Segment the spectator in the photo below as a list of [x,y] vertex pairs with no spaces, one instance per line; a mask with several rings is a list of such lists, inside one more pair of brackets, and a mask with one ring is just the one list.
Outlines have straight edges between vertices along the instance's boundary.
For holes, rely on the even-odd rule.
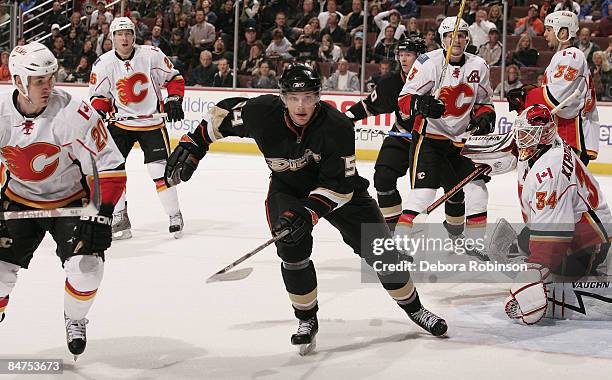
[[306,24],[301,35],[293,46],[293,50],[294,50],[298,57],[304,57],[309,58],[316,59],[319,49],[319,43],[314,38],[312,34],[312,28],[310,24]]
[[319,50],[319,58],[324,62],[336,62],[340,61],[343,57],[343,53],[341,48],[333,43],[330,35],[327,34],[323,35],[321,44]]
[[80,57],[79,53],[82,51],[83,45],[81,40],[77,37],[77,33],[76,30],[72,29],[68,32],[68,36],[64,39],[64,44],[67,49],[71,52],[73,56],[77,57],[78,56]]
[[[192,14],[193,5],[191,1],[189,0],[173,0],[177,3],[181,5],[181,12],[185,14],[190,15]],[[128,1],[126,0],[125,0],[126,2]]]
[[[60,1],[54,1],[52,5],[52,9],[48,16],[46,17],[45,22],[47,25],[51,25],[55,24],[64,25],[68,24],[68,19],[63,12]],[[0,7],[0,15],[3,11],[4,7]],[[4,21],[0,19],[0,24]]]
[[363,30],[363,10],[361,0],[352,0],[352,11],[341,19],[340,26],[352,35],[356,34],[355,33]]
[[[35,0],[21,0],[21,2],[19,4],[19,9],[24,13],[28,11],[29,11],[36,6],[36,4]],[[31,14],[27,14],[26,17],[29,18],[33,16],[33,14],[29,13]]]
[[[213,25],[215,25],[218,18],[218,17],[214,11],[213,11],[211,6],[211,2],[207,0],[203,0],[201,4],[201,7],[204,12],[205,16],[205,20],[209,23]],[[196,10],[200,10],[197,7]]]
[[597,36],[599,36],[603,37],[612,35],[612,1],[608,6],[608,13],[609,13],[607,17],[603,17],[599,22],[598,28],[597,32],[595,32]]
[[72,73],[71,72],[65,80],[67,82],[88,83],[91,70],[91,66],[88,61],[87,57],[84,56],[80,58],[79,63]]
[[232,35],[233,33],[234,18],[233,1],[231,0],[225,0],[222,7],[217,16],[218,16],[215,26],[218,32],[226,33],[227,34]]
[[[349,63],[361,63],[362,59],[362,50],[364,45],[363,40],[363,32],[357,32],[353,38],[353,42],[347,51],[346,58]],[[370,50],[366,48],[366,62],[374,61]]]
[[273,34],[276,29],[280,29],[283,33],[286,38],[291,41],[293,39],[292,37],[293,29],[287,25],[286,20],[286,15],[282,12],[278,12],[275,17],[275,21],[273,27],[267,30],[262,37],[264,43],[269,44],[273,38]]
[[181,6],[179,3],[176,2],[171,5],[171,10],[165,17],[165,21],[168,26],[170,30],[174,30],[178,25],[181,15],[183,15]]
[[[177,26],[174,30],[179,32],[183,35],[183,39],[188,41],[190,33],[191,33],[191,27],[189,24],[189,18],[186,14],[181,14]],[[171,39],[171,34],[170,37]]]
[[580,13],[580,6],[577,2],[570,0],[558,0],[556,5],[554,9],[554,12],[563,10],[570,11],[574,13],[578,16]]
[[538,6],[532,3],[529,7],[528,14],[526,17],[519,19],[515,27],[514,35],[521,35],[525,33],[529,34],[532,37],[538,36],[542,36],[544,32],[544,25],[542,21],[538,18]]
[[233,87],[233,76],[228,63],[227,59],[220,59],[217,64],[218,70],[215,74],[213,80],[213,87]]
[[85,37],[87,33],[87,29],[85,25],[81,22],[81,16],[79,12],[75,12],[71,15],[70,19],[70,23],[69,27],[63,30],[64,35],[67,35],[68,33],[71,29],[75,29],[77,31],[77,35],[79,39],[84,40]]
[[46,40],[44,44],[51,50],[53,49],[53,45],[56,37],[61,37],[60,27],[59,24],[53,24],[51,27],[51,36],[49,36]]
[[612,4],[612,2],[609,0],[603,0],[601,4],[601,14],[603,17],[607,17],[611,15],[612,15],[612,9],[609,8],[609,5]]
[[393,61],[395,58],[395,52],[397,45],[398,40],[394,36],[394,28],[390,25],[385,28],[385,38],[380,42],[376,46],[374,50],[374,58],[377,64],[384,60],[388,60]]
[[441,46],[441,40],[439,34],[440,33],[437,33],[442,22],[446,17],[444,14],[440,14],[436,16],[435,22],[435,26],[433,29],[435,32],[435,40],[438,45]]
[[[506,79],[503,85],[505,95],[508,91],[514,89],[519,88],[523,86],[522,82],[520,80],[520,69],[515,65],[509,65],[506,69]],[[497,97],[501,97],[502,83],[499,83],[495,89],[493,95]]]
[[537,64],[538,54],[537,50],[533,49],[532,45],[532,41],[531,37],[527,33],[520,38],[514,51],[511,55],[511,63],[516,65],[519,67],[535,67]]
[[192,70],[187,82],[187,85],[192,86],[202,86],[209,87],[213,85],[213,80],[215,75],[217,71],[217,66],[212,63],[212,54],[208,51],[205,50],[200,53],[199,60],[199,64]]
[[500,5],[494,4],[489,9],[488,17],[488,21],[493,23],[500,32],[504,31],[503,30],[503,16],[502,9]]
[[431,29],[428,29],[424,37],[425,43],[427,47],[427,52],[432,51],[440,48],[440,45],[436,42],[436,38],[437,32],[433,29],[429,28]]
[[375,20],[376,16],[380,13],[380,6],[378,3],[374,3],[369,6],[368,23],[368,29],[367,27],[368,32],[376,33],[380,33],[380,29],[376,23]]
[[102,55],[105,51],[103,51],[103,45],[105,40],[110,40],[110,30],[109,32],[110,25],[107,23],[103,23],[102,26],[100,35],[98,37],[98,41],[96,45],[96,52],[98,56]]
[[588,15],[590,19],[591,17],[591,13],[593,9],[593,5],[590,0],[581,0],[580,9],[580,13],[578,16],[579,20],[586,20]]
[[590,40],[591,33],[589,29],[590,28],[582,27],[579,32],[578,37],[574,43],[574,46],[581,50],[584,54],[590,67],[594,66],[593,65],[593,53],[597,51],[601,50],[599,46]]
[[[142,17],[147,18],[154,18],[157,16],[157,12],[160,11],[160,6],[157,0],[141,0],[138,5],[137,10]],[[97,0],[102,1],[104,0]]]
[[146,38],[150,38],[150,32],[148,26],[140,21],[141,19],[140,13],[136,11],[132,11],[130,18],[133,23],[134,23],[135,27],[135,39],[137,44],[141,43]]
[[553,0],[544,0],[542,3],[540,8],[538,18],[539,16],[540,20],[545,20],[546,16],[553,11],[551,7],[551,1]]
[[250,87],[254,88],[267,89],[274,89],[278,88],[278,83],[275,72],[270,69],[270,64],[266,61],[261,61],[258,68],[255,72]]
[[357,73],[348,70],[349,64],[345,59],[341,59],[338,63],[338,68],[325,82],[323,86],[324,90],[335,91],[344,91],[355,92],[360,90],[360,85]]
[[67,49],[66,49],[64,45],[64,41],[62,37],[58,36],[54,40],[52,52],[58,61],[58,64],[62,66],[67,72],[71,71],[74,66],[74,57],[72,53]]
[[501,64],[502,54],[502,45],[500,41],[500,34],[494,25],[489,31],[488,35],[489,37],[489,41],[479,47],[478,55],[484,59],[489,66],[498,66]]
[[153,27],[151,35],[151,42],[152,46],[155,46],[159,48],[164,54],[168,54],[170,50],[170,44],[168,40],[162,36],[162,29],[161,27],[157,25]]
[[321,39],[321,33],[320,25],[319,21],[317,17],[315,17],[310,19],[309,24],[312,28],[312,35],[315,40],[320,41]]
[[468,25],[472,25],[476,20],[477,13],[479,8],[478,1],[476,0],[470,0],[469,5],[469,9],[465,11],[463,17],[462,17],[466,22]]
[[195,16],[196,23],[190,28],[190,31],[188,41],[191,44],[199,51],[206,49],[210,49],[215,41],[216,37],[216,31],[215,26],[209,23],[205,20],[205,14],[203,10],[197,10]]
[[81,50],[80,55],[80,56],[85,57],[86,57],[90,66],[94,65],[93,64],[97,59],[97,55],[95,52],[93,43],[91,39],[84,40],[82,52]]
[[10,54],[8,51],[3,51],[0,55],[0,81],[10,81],[11,79],[11,75],[9,69],[8,63]]
[[339,19],[337,14],[330,14],[328,18],[327,25],[320,33],[324,35],[327,34],[331,36],[333,42],[335,43],[344,45],[347,40],[347,35],[345,31],[338,25]]
[[422,33],[418,28],[417,18],[413,17],[408,20],[405,35],[409,37],[409,38],[416,37],[422,37]]
[[214,63],[218,63],[218,60],[225,59],[229,62],[233,62],[233,53],[226,50],[224,39],[218,36],[213,46],[212,57]]
[[476,15],[476,21],[469,26],[469,31],[471,42],[474,46],[479,47],[489,41],[489,32],[491,28],[496,28],[494,24],[486,19],[488,16],[486,10],[479,10]]
[[418,8],[416,2],[413,0],[398,0],[393,7],[395,9],[400,13],[402,19],[409,19],[418,16]]
[[264,49],[262,44],[258,41],[257,43],[252,46],[250,50],[248,59],[244,60],[239,70],[240,74],[247,75],[252,75],[255,70],[259,67],[259,63],[265,58],[263,53]]
[[609,35],[608,38],[608,46],[605,52],[604,52],[606,57],[607,57],[608,62],[612,65],[612,35]]
[[254,27],[257,23],[256,19],[258,15],[260,4],[257,0],[244,0],[240,17],[240,22],[242,26],[247,27]]
[[325,28],[327,25],[328,19],[330,14],[336,14],[339,21],[343,16],[344,15],[337,11],[337,5],[336,0],[327,0],[327,11],[323,12],[321,12],[318,16],[319,21],[320,25],[321,28]]
[[249,56],[251,48],[254,45],[259,42],[256,39],[257,36],[255,28],[251,27],[247,27],[244,33],[244,40],[240,42],[238,52],[238,57],[240,62],[246,60]]
[[314,9],[313,0],[304,0],[302,6],[302,10],[297,16],[295,20],[292,24],[293,27],[298,28],[304,28],[309,22],[312,17],[317,17],[317,13]]
[[597,100],[610,100],[606,98],[612,97],[611,91],[612,87],[612,69],[605,58],[605,54],[601,51],[598,51],[593,54],[593,78],[595,89],[597,96]]
[[103,16],[104,16],[106,22],[110,24],[114,18],[112,13],[106,9],[106,4],[104,0],[98,0],[96,3],[96,10],[93,11],[90,17],[90,20],[89,25],[97,25],[98,20],[98,16],[102,15]]
[[[386,28],[389,26],[393,27],[394,31],[394,38],[398,40],[404,35],[405,29],[404,25],[400,24],[401,18],[400,13],[396,10],[390,10],[392,11],[381,12],[375,16],[374,21],[380,30],[380,32],[376,40],[375,46],[379,43],[385,38],[386,34]],[[388,16],[389,20],[385,20]]]
[[282,29],[278,28],[273,31],[272,36],[272,41],[269,45],[266,50],[266,56],[270,58],[278,58],[289,59],[293,56],[288,52],[292,45],[289,41],[284,35]]
[[386,61],[381,61],[379,65],[379,70],[378,72],[373,74],[368,80],[366,86],[367,84],[368,91],[372,91],[376,86],[381,78],[390,73],[392,64],[390,61],[384,60]]
[[176,30],[172,35],[172,38],[170,42],[169,49],[168,57],[172,62],[176,69],[180,71],[184,75],[189,69],[193,54],[193,48],[188,42],[184,40],[182,34]]

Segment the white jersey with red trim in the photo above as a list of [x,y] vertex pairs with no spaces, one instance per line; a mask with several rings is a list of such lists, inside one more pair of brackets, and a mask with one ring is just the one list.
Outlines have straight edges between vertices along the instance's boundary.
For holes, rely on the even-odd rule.
[[[482,58],[465,52],[460,65],[449,64],[445,77],[442,83],[439,98],[445,105],[445,112],[442,118],[438,119],[427,118],[425,131],[429,137],[443,136],[455,141],[460,141],[466,137],[465,131],[473,114],[479,106],[485,106],[493,111],[491,97],[493,92],[490,83],[490,71],[488,66]],[[419,56],[415,62],[400,94],[400,106],[403,112],[407,108],[402,106],[402,96],[414,94],[418,95],[433,94],[440,85],[440,77],[445,61],[445,53],[443,49],[438,49]],[[418,116],[413,127],[417,132],[422,132],[425,120]]]
[[[130,59],[120,59],[114,49],[102,55],[93,65],[89,85],[89,95],[93,106],[97,109],[123,115],[147,115],[162,112],[163,105],[161,88],[167,85],[171,81],[179,82],[183,85],[179,96],[183,96],[184,81],[178,70],[176,70],[168,57],[158,47],[137,44]],[[120,127],[133,130],[150,130],[160,128],[165,125],[162,117],[152,119],[134,120],[115,123]]]
[[548,106],[553,108],[565,99],[577,89],[580,91],[580,95],[572,100],[555,115],[565,119],[571,119],[577,116],[584,107],[590,96],[590,91],[589,87],[590,79],[590,73],[586,59],[583,52],[579,49],[572,46],[555,53],[545,71],[545,87],[544,96],[549,103]]
[[76,99],[63,90],[53,89],[48,106],[38,116],[26,117],[16,109],[17,90],[3,94],[0,98],[0,150],[2,165],[8,169],[8,178],[2,178],[5,185],[3,192],[11,200],[37,208],[55,208],[65,206],[86,196],[82,178],[83,174],[89,175],[93,174],[90,155],[93,154],[101,177],[126,177],[123,168],[124,160],[100,117],[89,103]]
[[[533,250],[531,243],[536,242],[536,249],[547,251],[546,247],[558,243],[568,243],[573,248],[580,248],[586,245],[593,245],[591,240],[602,238],[597,243],[605,242],[610,232],[605,230],[612,222],[612,216],[604,195],[597,181],[575,154],[570,146],[557,137],[550,148],[530,166],[524,164],[518,167],[519,182],[524,182],[520,193],[521,205],[526,222],[531,231],[530,249]],[[587,233],[574,233],[580,224],[594,227]]]

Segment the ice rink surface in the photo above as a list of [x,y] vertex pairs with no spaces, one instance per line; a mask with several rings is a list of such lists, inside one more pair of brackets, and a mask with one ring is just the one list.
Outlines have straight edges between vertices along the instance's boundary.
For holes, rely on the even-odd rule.
[[[175,241],[167,232],[168,221],[158,201],[153,184],[142,162],[142,153],[136,149],[128,160],[128,206],[134,237],[130,240],[116,242],[107,253],[104,279],[89,317],[87,349],[75,365],[66,347],[62,313],[64,276],[49,236],[39,248],[28,270],[22,270],[7,309],[7,317],[0,327],[0,358],[62,358],[66,364],[63,379],[474,379],[612,379],[612,322],[547,321],[531,328],[513,323],[503,313],[504,288],[500,285],[417,284],[424,305],[447,320],[449,327],[448,337],[441,339],[430,336],[413,324],[378,284],[361,284],[360,260],[326,221],[316,225],[313,259],[318,272],[320,330],[316,354],[301,358],[288,340],[297,327],[280,274],[280,261],[271,247],[238,267],[254,267],[253,273],[242,281],[205,284],[205,278],[269,238],[264,207],[269,172],[262,157],[210,153],[202,162],[193,179],[178,189],[186,226],[184,238]],[[515,173],[493,178],[490,184],[489,222],[503,216],[513,222],[521,219],[516,196]],[[373,175],[373,162],[358,162],[359,173],[370,180]],[[598,176],[603,190],[612,195],[612,177]],[[437,210],[429,220],[441,220],[444,210]],[[405,179],[399,187],[408,187]]]

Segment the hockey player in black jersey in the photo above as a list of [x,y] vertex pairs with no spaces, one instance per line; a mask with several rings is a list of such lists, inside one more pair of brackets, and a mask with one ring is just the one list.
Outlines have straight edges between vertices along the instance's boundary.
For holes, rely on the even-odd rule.
[[[345,114],[355,122],[369,117],[394,112],[396,121],[391,130],[398,132],[411,132],[414,117],[407,117],[400,113],[397,100],[413,64],[419,55],[427,51],[427,46],[422,38],[415,37],[408,39],[401,40],[397,46],[396,55],[400,67],[398,71],[383,76],[379,81],[376,87],[369,96],[352,106]],[[377,192],[378,202],[383,215],[390,229],[393,230],[402,212],[402,200],[397,188],[397,179],[406,175],[409,165],[409,154],[411,140],[405,137],[388,136],[383,142],[375,165],[374,184]]]
[[[314,264],[310,259],[313,243],[312,230],[320,218],[324,218],[340,231],[344,241],[371,266],[375,258],[372,252],[362,252],[360,244],[362,223],[370,223],[374,236],[391,237],[377,204],[367,193],[368,181],[358,175],[356,168],[353,123],[335,108],[320,100],[321,81],[316,72],[307,66],[297,65],[287,69],[280,80],[281,96],[263,95],[252,99],[240,98],[228,98],[218,103],[194,131],[183,136],[179,144],[169,158],[165,177],[168,184],[173,185],[189,180],[211,143],[226,136],[250,137],[255,140],[272,172],[266,203],[266,213],[269,226],[274,236],[288,229],[289,234],[276,243],[277,252],[282,261],[281,270],[283,280],[299,324],[298,331],[291,338],[292,344],[300,346],[300,353],[305,354],[314,348],[314,339],[318,329],[317,281]],[[447,329],[446,322],[425,309],[420,302],[418,294],[408,273],[378,273],[383,286],[414,322],[435,336],[443,335]],[[385,259],[398,261],[397,252],[389,252]]]

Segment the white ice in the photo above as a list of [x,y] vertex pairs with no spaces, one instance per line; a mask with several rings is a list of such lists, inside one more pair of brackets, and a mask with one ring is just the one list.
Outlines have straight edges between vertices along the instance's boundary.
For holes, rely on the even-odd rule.
[[[74,365],[66,347],[62,315],[64,275],[49,236],[43,241],[28,270],[22,270],[8,306],[6,319],[0,326],[0,358],[62,358],[67,364],[62,378],[73,379],[520,379],[612,379],[612,322],[551,321],[530,328],[510,322],[502,312],[504,289],[499,285],[419,284],[419,289],[424,306],[446,318],[449,324],[448,339],[433,338],[413,324],[378,284],[361,284],[360,261],[341,240],[339,234],[325,221],[316,226],[313,258],[319,278],[320,329],[316,354],[300,358],[288,341],[297,326],[280,274],[280,262],[271,246],[240,266],[255,268],[252,274],[242,281],[205,284],[205,278],[269,238],[263,205],[268,183],[268,169],[261,157],[211,153],[204,159],[193,179],[178,189],[185,222],[185,236],[177,241],[167,233],[168,222],[142,160],[142,153],[136,149],[128,160],[128,206],[134,236],[131,240],[116,242],[107,254],[104,280],[89,316],[87,350]],[[497,177],[490,183],[489,221],[502,216],[512,221],[521,220],[516,198],[515,173]],[[371,180],[373,173],[372,162],[359,162],[360,174]],[[598,176],[604,191],[612,194],[612,177]],[[441,220],[442,210],[437,210],[430,218]]]

